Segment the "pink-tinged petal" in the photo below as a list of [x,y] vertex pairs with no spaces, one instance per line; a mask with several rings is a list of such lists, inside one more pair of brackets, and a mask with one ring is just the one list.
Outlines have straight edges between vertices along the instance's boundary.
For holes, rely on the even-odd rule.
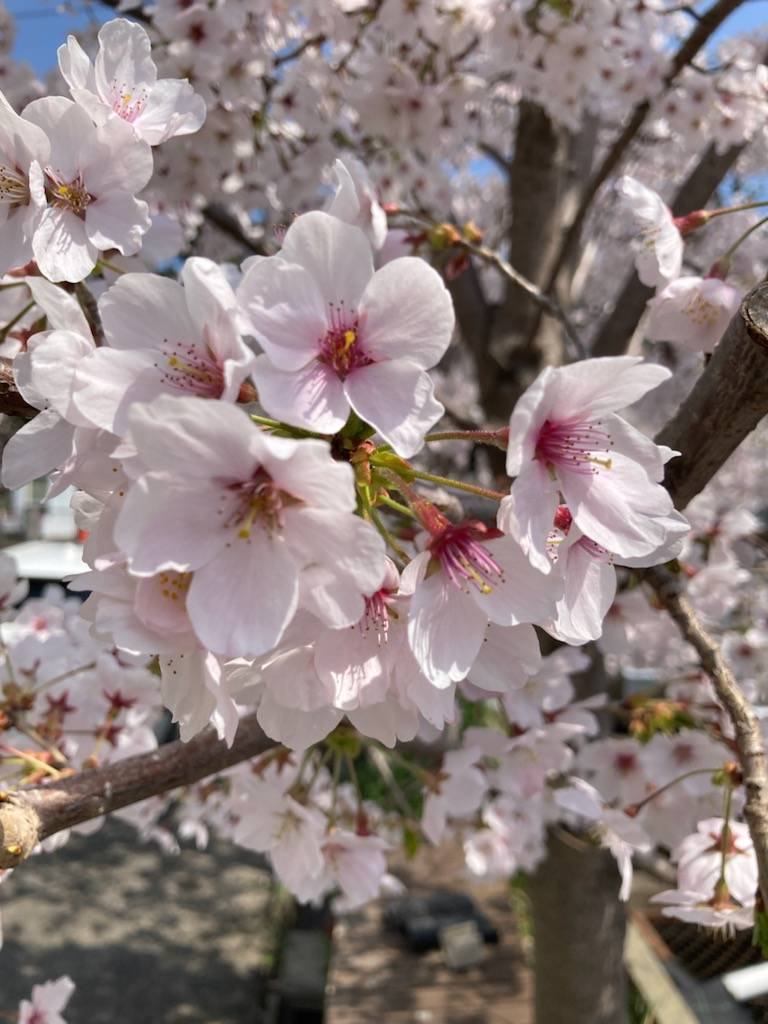
[[360,302],[360,339],[365,353],[376,361],[406,359],[424,369],[429,369],[439,362],[450,343],[455,323],[452,299],[439,274],[422,259],[414,257],[403,257],[387,264],[376,272],[368,284]]
[[72,400],[75,406],[91,425],[121,435],[128,430],[127,414],[135,402],[150,402],[164,391],[160,376],[155,367],[156,355],[148,350],[124,351],[103,347],[94,350],[80,362],[75,372]]
[[269,415],[289,424],[321,433],[333,434],[343,427],[349,415],[349,404],[345,396],[343,385],[332,368],[314,359],[298,370],[282,370],[273,365],[268,356],[262,355],[256,359],[252,375],[258,391],[260,403]]
[[664,530],[664,540],[661,546],[643,556],[632,557],[618,556],[615,561],[621,565],[636,568],[643,568],[663,563],[679,556],[684,546],[686,538],[690,532],[690,525],[683,515],[674,510],[667,515],[660,517],[661,523]]
[[682,277],[670,283],[650,302],[646,336],[649,340],[679,342],[693,351],[711,352],[722,336],[741,299],[742,292],[725,282],[714,278]]
[[[129,422],[131,434],[140,452],[143,463],[150,468],[184,476],[192,480],[220,480],[223,487],[227,481],[238,482],[249,478],[256,467],[249,443],[249,434],[258,434],[257,429],[242,410],[226,403],[198,398],[179,398],[163,394],[149,405],[136,405],[129,412]],[[160,422],[163,430],[157,429]]]
[[137,618],[147,627],[159,633],[184,634],[192,629],[186,610],[186,593],[189,583],[189,577],[170,572],[164,572],[152,577],[140,578],[136,584],[134,601]]
[[276,701],[284,707],[302,711],[316,711],[328,706],[333,700],[333,686],[319,678],[315,668],[312,646],[301,646],[284,652],[269,660],[262,668],[262,677],[266,690],[271,693]]
[[348,627],[357,621],[363,613],[364,601],[359,589],[348,579],[339,577],[332,567],[327,565],[316,565],[303,568],[300,578],[300,589],[299,606],[313,615],[332,630],[336,630]]
[[80,305],[74,296],[43,278],[30,276],[24,279],[36,302],[45,312],[50,329],[71,331],[87,339],[91,339],[91,330]]
[[[145,187],[152,175],[153,159],[151,148],[136,136],[131,126],[115,116],[93,130],[80,143],[79,162],[85,182],[92,195],[99,197],[118,191],[135,195]],[[116,152],[120,152],[120,159],[116,161],[112,155]]]
[[2,455],[2,484],[7,488],[13,490],[44,476],[65,463],[71,455],[75,428],[61,419],[55,411],[51,409],[40,413],[13,435],[5,445]]
[[195,488],[194,481],[181,485],[170,475],[157,473],[146,475],[132,485],[126,496],[116,522],[114,534],[116,544],[129,558],[131,570],[135,575],[148,576],[169,569],[184,572],[201,567],[219,554],[235,532],[220,526],[220,495],[215,490]]
[[[625,420],[618,416],[611,414],[602,419],[603,429],[610,435],[613,451],[626,457],[639,465],[654,482],[662,482],[664,475],[664,468],[670,457],[670,449],[658,445],[646,435],[640,432]],[[673,457],[680,453],[671,453]]]
[[31,240],[38,214],[26,207],[20,207],[9,212],[8,218],[0,225],[0,274],[4,274],[10,269],[22,266],[30,260],[32,256]]
[[290,264],[277,256],[251,264],[238,289],[238,298],[253,333],[274,365],[285,370],[297,370],[316,357],[328,328],[328,307],[311,273],[303,267]]
[[599,638],[602,633],[603,620],[612,604],[616,593],[616,573],[612,566],[593,557],[583,545],[577,542],[568,549],[564,568],[565,582],[565,593],[557,607],[557,613],[552,624],[546,625],[549,633],[568,644],[579,645]]
[[418,731],[418,716],[415,710],[403,708],[391,695],[387,701],[368,707],[361,707],[347,712],[347,716],[356,729],[361,733],[376,740],[389,748],[394,748],[397,742],[408,742],[414,739]]
[[237,316],[237,302],[233,289],[220,267],[211,260],[200,257],[192,257],[186,260],[180,275],[186,301],[192,321],[200,327],[206,324],[216,324],[223,314],[232,317]]
[[610,468],[599,466],[594,473],[559,472],[562,491],[576,524],[584,534],[609,551],[619,556],[641,557],[663,544],[665,538],[664,517],[672,512],[672,501],[665,489],[651,480],[643,468],[617,452],[612,458]]
[[642,357],[621,356],[589,359],[552,370],[552,399],[548,417],[555,421],[567,421],[572,419],[591,420],[632,405],[647,393],[672,376],[667,368],[643,361]]
[[365,167],[354,157],[346,155],[343,159],[336,159],[333,170],[337,180],[337,191],[326,211],[332,215],[359,228],[364,232],[374,248],[378,250],[383,247],[387,234],[387,215],[376,199],[376,191]]
[[157,70],[151,56],[151,45],[148,35],[141,25],[122,18],[110,20],[98,32],[99,49],[95,63],[95,80],[99,94],[107,101],[121,92],[149,92],[157,77]]
[[318,439],[303,439],[299,441],[269,436],[260,431],[254,431],[252,451],[254,455],[270,474],[279,488],[309,504],[341,512],[353,512],[356,507],[354,473],[349,463],[339,462],[330,458],[330,445],[326,441]]
[[510,689],[519,689],[539,670],[542,659],[537,636],[533,626],[525,624],[506,628],[490,624],[488,628],[484,641],[470,673],[470,682],[482,690],[494,693],[503,693]]
[[488,542],[484,545],[503,571],[503,578],[493,584],[487,594],[471,586],[469,590],[471,597],[488,620],[502,626],[509,626],[524,623],[541,623],[551,618],[554,613],[555,604],[563,590],[562,580],[554,573],[545,575],[533,567],[516,541],[510,537],[501,537]]
[[157,349],[165,342],[181,341],[187,343],[196,342],[202,336],[202,325],[196,325],[190,316],[185,299],[184,289],[176,282],[156,274],[129,273],[120,277],[99,299],[99,310],[108,344],[113,348],[126,349]]
[[47,96],[30,102],[22,112],[23,120],[32,123],[44,132],[49,142],[51,156],[46,164],[55,159],[55,171],[65,181],[73,180],[78,170],[78,150],[73,141],[87,139],[94,133],[94,127],[87,113],[69,98],[55,96]]
[[76,88],[95,92],[96,87],[94,69],[90,59],[74,36],[69,35],[66,43],[61,45],[57,51],[59,68],[65,81],[70,88]]
[[466,677],[482,645],[488,620],[486,616],[468,595],[450,582],[443,573],[438,571],[425,578],[416,589],[412,598],[408,624],[408,637],[411,648],[422,670],[435,686],[445,687]]
[[91,243],[101,251],[114,248],[127,255],[137,252],[141,244],[141,238],[151,225],[148,205],[143,201],[137,199],[127,191],[113,191],[90,203],[86,209],[85,220],[86,233]]
[[297,217],[288,229],[279,255],[282,260],[304,267],[316,283],[325,307],[330,303],[337,305],[343,303],[348,310],[355,311],[374,271],[372,248],[362,231],[324,212],[313,211]]
[[172,137],[193,133],[199,130],[206,118],[207,110],[204,98],[197,94],[187,80],[175,79],[162,79],[154,85],[145,104],[133,122],[134,129],[139,136],[151,146],[158,145]]
[[511,487],[510,495],[501,501],[497,515],[497,525],[504,533],[514,537],[533,566],[541,572],[547,573],[551,571],[553,563],[548,553],[547,540],[553,528],[554,518],[559,500],[559,486],[557,481],[552,479],[546,467],[540,461],[531,461],[525,464]]
[[282,540],[261,529],[253,529],[247,539],[236,536],[214,559],[195,572],[188,594],[187,605],[189,617],[200,640],[210,650],[227,657],[256,656],[265,653],[275,647],[296,610],[298,601],[298,574],[295,562]]
[[512,477],[519,475],[524,465],[533,460],[539,432],[548,416],[553,392],[555,368],[547,367],[524,393],[517,402],[511,415],[506,463],[507,474]]
[[257,712],[258,721],[261,727],[270,738],[294,750],[304,750],[325,738],[339,723],[343,717],[343,712],[332,708],[323,709],[310,712],[303,712],[283,707],[274,698],[270,692],[266,691],[263,696]]
[[84,222],[68,209],[50,206],[42,214],[32,240],[33,255],[42,273],[52,282],[65,281],[75,283],[84,279],[94,268],[98,253],[86,235]]
[[376,637],[364,632],[360,626],[353,625],[343,630],[328,630],[323,632],[314,644],[314,664],[320,678],[329,682],[334,688],[333,702],[335,707],[347,711],[357,708],[364,704],[378,703],[384,700],[389,684],[389,674],[383,662],[381,647]]
[[430,376],[416,364],[403,359],[391,362],[377,363],[354,370],[344,383],[344,390],[351,406],[361,418],[372,425],[400,456],[410,459],[423,445],[425,435],[444,413],[443,407],[434,397],[434,384]]
[[222,680],[221,665],[211,653],[203,651],[182,652],[171,658],[160,658],[163,700],[173,715],[173,720],[179,722],[181,739],[186,742],[211,722],[221,738],[231,747],[237,729],[238,721],[237,709]]
[[28,340],[27,357],[30,383],[35,390],[46,398],[46,403],[60,415],[76,425],[91,425],[72,406],[72,395],[73,379],[77,366],[95,350],[93,344],[89,339],[71,331],[55,330],[37,334]]
[[328,564],[341,577],[346,577],[357,589],[360,594],[372,595],[381,585],[387,568],[383,539],[371,525],[357,516],[336,511],[303,507],[290,507],[284,510],[284,534],[293,556],[300,565]]

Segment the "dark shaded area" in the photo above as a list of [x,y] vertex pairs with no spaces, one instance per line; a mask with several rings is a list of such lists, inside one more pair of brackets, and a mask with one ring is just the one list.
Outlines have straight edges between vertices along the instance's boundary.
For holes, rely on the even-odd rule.
[[156,845],[144,845],[129,827],[113,819],[94,837],[75,836],[61,851],[32,858],[0,887],[5,943],[0,955],[0,1012],[13,1011],[35,984],[68,973],[78,986],[65,1016],[71,1024],[252,1024],[262,1020],[259,1008],[266,976],[271,972],[280,921],[271,878],[257,857],[228,843],[214,842],[206,852],[186,847],[179,856],[164,854]]

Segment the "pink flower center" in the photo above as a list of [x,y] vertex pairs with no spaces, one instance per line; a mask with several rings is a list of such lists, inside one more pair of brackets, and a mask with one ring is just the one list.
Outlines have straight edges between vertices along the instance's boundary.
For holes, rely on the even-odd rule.
[[125,84],[119,85],[115,79],[110,83],[110,97],[112,109],[120,118],[129,123],[133,123],[141,113],[148,98],[147,90],[142,89],[137,92],[134,91]]
[[81,172],[68,182],[62,179],[61,175],[50,168],[46,168],[46,173],[49,180],[49,190],[51,194],[51,200],[56,207],[69,210],[79,217],[84,218],[86,208],[94,197],[87,190]]
[[201,397],[212,398],[219,398],[226,387],[222,368],[212,355],[209,349],[178,341],[172,343],[165,339],[160,350],[163,357],[153,364],[161,375],[161,382],[168,387]]
[[[259,467],[248,481],[225,485],[218,514],[225,516],[224,525],[228,528],[238,526],[237,535],[240,539],[248,540],[255,525],[261,526],[270,533],[280,532],[284,526],[283,509],[287,504],[296,504],[296,500],[279,489],[270,476],[263,468]],[[233,492],[237,498],[233,509],[230,503]]]
[[351,371],[364,366],[371,365],[374,361],[364,351],[360,341],[359,324],[358,317],[345,309],[343,302],[336,306],[331,303],[328,330],[320,342],[319,360],[332,367],[340,379],[344,380]]
[[390,617],[397,619],[397,612],[389,607],[393,597],[390,591],[382,588],[374,594],[365,598],[365,611],[358,625],[365,637],[370,633],[375,633],[378,644],[387,643],[390,625]]
[[452,583],[459,588],[466,591],[469,583],[482,593],[490,593],[495,585],[503,580],[503,571],[484,545],[478,541],[478,536],[493,536],[493,532],[481,523],[467,523],[454,526],[448,526],[430,542],[429,548]]
[[612,461],[610,457],[605,458],[594,454],[608,451],[614,445],[611,437],[602,427],[601,422],[575,421],[554,422],[546,419],[540,430],[536,446],[535,457],[552,466],[583,474],[596,474],[600,468],[612,469]]

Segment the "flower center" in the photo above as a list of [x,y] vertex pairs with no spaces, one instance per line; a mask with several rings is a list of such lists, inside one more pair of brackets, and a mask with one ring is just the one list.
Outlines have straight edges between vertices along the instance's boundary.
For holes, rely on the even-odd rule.
[[7,203],[13,205],[27,205],[30,197],[27,178],[16,169],[0,164],[0,203]]
[[695,326],[700,327],[712,327],[717,324],[721,311],[699,293],[694,293],[682,309],[682,313],[690,319]]
[[[298,504],[298,500],[279,489],[270,476],[263,468],[259,467],[249,480],[225,485],[222,495],[222,506],[218,513],[225,516],[225,505],[229,512],[224,522],[226,528],[237,527],[237,538],[248,540],[254,527],[258,525],[271,534],[282,530],[284,523],[283,511],[286,506]],[[230,503],[232,493],[236,499],[233,508]]]
[[378,645],[388,642],[389,637],[390,619],[398,619],[398,612],[390,606],[393,596],[391,591],[382,588],[374,594],[365,598],[365,611],[358,624],[364,637],[373,632],[376,636]]
[[224,375],[221,367],[212,355],[209,348],[205,348],[178,341],[172,343],[165,339],[161,348],[162,358],[153,364],[161,375],[161,382],[168,387],[185,392],[190,392],[199,397],[216,398],[220,397],[225,387]]
[[59,174],[48,167],[46,173],[49,180],[49,190],[53,204],[59,208],[68,209],[78,216],[83,218],[87,207],[93,198],[86,188],[81,171],[69,182],[64,181]]
[[571,421],[555,422],[546,419],[539,433],[534,456],[553,467],[559,467],[582,474],[596,474],[600,468],[610,470],[612,466],[612,459],[594,454],[608,451],[614,445],[611,437],[602,427],[601,422]]
[[371,364],[375,361],[365,354],[360,341],[358,317],[346,310],[343,302],[336,306],[331,303],[328,329],[320,342],[320,361],[332,367],[340,379],[344,380],[352,370]]
[[130,88],[124,83],[120,86],[114,78],[110,85],[110,98],[113,111],[122,119],[129,123],[133,123],[141,113],[148,98],[148,92],[142,89],[137,93]]
[[495,534],[480,522],[447,527],[430,543],[429,548],[452,583],[459,588],[468,592],[468,583],[482,593],[487,594],[491,592],[494,586],[503,580],[503,571],[487,549],[477,538],[481,537],[490,538]]

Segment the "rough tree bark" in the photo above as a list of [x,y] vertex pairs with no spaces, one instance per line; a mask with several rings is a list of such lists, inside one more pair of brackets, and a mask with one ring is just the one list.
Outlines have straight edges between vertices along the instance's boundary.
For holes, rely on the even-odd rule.
[[535,1003],[537,1024],[618,1024],[626,1019],[626,983],[623,965],[623,942],[626,923],[626,907],[618,899],[620,880],[615,860],[608,851],[595,848],[559,830],[553,830],[549,837],[548,854],[531,879],[530,893],[532,900],[535,947]]

